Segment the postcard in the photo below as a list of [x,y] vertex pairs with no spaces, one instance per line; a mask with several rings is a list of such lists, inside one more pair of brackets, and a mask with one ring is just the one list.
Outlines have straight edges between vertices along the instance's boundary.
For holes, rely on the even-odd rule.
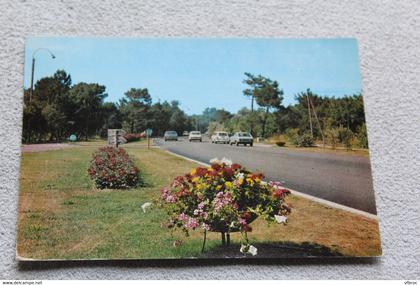
[[357,41],[353,39],[149,38],[32,37],[26,40],[23,109],[23,118],[17,250],[18,260],[83,260],[225,258],[371,257],[381,255],[381,243],[373,188]]

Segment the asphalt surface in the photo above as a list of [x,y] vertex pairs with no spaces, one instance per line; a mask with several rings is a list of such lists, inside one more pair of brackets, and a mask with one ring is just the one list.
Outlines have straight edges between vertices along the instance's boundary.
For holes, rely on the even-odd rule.
[[154,143],[162,148],[183,156],[206,163],[211,159],[216,157],[220,159],[224,157],[228,158],[235,162],[240,164],[253,171],[259,171],[264,173],[268,180],[282,181],[285,187],[320,198],[367,212],[376,214],[376,208],[372,180],[370,161],[368,157],[354,156],[340,154],[303,151],[277,147],[256,146],[252,147],[236,146],[231,146],[227,144],[212,144],[207,138],[200,142],[188,142],[184,137],[177,141],[165,142],[161,139],[156,139]]

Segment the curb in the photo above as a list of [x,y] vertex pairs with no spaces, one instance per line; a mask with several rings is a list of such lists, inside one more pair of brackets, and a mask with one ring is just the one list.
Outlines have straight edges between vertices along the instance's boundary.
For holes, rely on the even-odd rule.
[[[320,198],[307,194],[288,188],[284,187],[286,189],[290,191],[293,195],[297,196],[316,202],[332,208],[343,210],[348,212],[366,217],[366,218],[378,221],[379,219],[377,215],[350,207],[330,201]],[[164,151],[172,155],[186,160],[192,162],[208,167],[210,167],[210,164],[206,163],[193,159],[187,157],[173,152],[168,150]]]

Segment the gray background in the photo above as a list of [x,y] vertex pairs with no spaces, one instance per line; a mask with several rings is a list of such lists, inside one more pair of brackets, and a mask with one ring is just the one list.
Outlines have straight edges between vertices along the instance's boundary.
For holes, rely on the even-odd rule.
[[[420,3],[414,0],[398,1],[375,0],[341,1],[173,1],[169,0],[155,1],[8,1],[0,0],[0,126],[0,149],[2,156],[0,167],[0,278],[34,278],[38,279],[85,278],[311,278],[391,278],[407,279],[420,278],[419,260],[420,252],[419,242],[420,154],[420,79],[419,35],[420,31]],[[374,183],[381,229],[384,256],[378,259],[326,261],[310,260],[243,262],[176,262],[77,263],[29,265],[19,265],[14,258],[21,127],[24,37],[34,35],[77,35],[159,37],[356,37],[359,43],[366,113],[370,143]]]

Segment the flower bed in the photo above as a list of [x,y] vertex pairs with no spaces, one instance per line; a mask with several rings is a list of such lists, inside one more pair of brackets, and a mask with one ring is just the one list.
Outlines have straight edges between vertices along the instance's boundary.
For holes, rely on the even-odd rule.
[[169,216],[167,226],[171,228],[181,228],[186,234],[190,230],[202,229],[204,234],[203,249],[205,244],[205,236],[207,231],[222,232],[222,242],[229,241],[229,232],[241,231],[244,246],[249,248],[247,233],[252,231],[251,223],[258,217],[262,217],[270,222],[276,221],[285,223],[287,219],[285,216],[290,213],[290,208],[284,203],[284,199],[290,192],[282,187],[279,182],[265,182],[263,173],[252,173],[240,165],[225,159],[221,161],[213,159],[209,168],[199,167],[194,169],[186,175],[176,177],[170,186],[162,189],[160,203],[166,210]]
[[124,149],[112,147],[103,147],[93,153],[92,159],[88,171],[88,175],[95,180],[96,187],[100,189],[108,188],[113,189],[126,189],[138,185],[139,181],[139,169],[134,164]]
[[125,138],[127,143],[136,141],[140,141],[143,136],[142,134],[134,133],[129,133],[122,136]]

